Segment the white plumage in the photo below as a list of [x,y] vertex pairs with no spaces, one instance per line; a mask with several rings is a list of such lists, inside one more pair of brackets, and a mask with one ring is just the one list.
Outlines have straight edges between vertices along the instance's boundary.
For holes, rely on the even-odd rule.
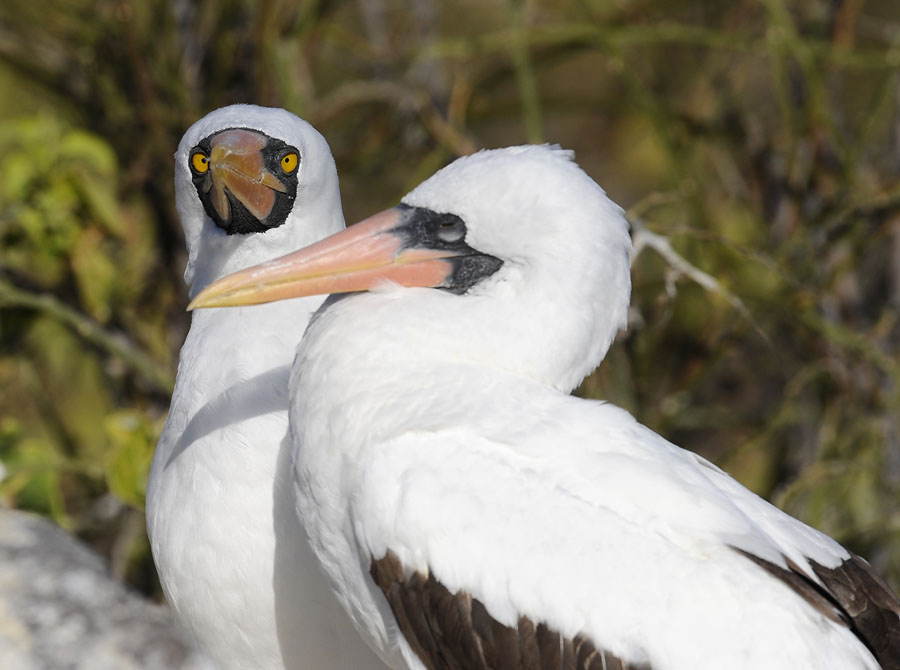
[[[147,494],[147,521],[154,557],[165,593],[179,621],[188,626],[222,669],[329,669],[384,667],[361,640],[328,588],[306,542],[301,519],[295,516],[291,485],[290,447],[286,444],[289,367],[304,325],[322,299],[314,296],[249,309],[194,312],[190,331],[181,352],[175,389],[167,421],[155,453]],[[344,228],[336,171],[327,142],[309,124],[282,110],[237,104],[211,113],[187,130],[175,155],[176,202],[185,234],[189,258],[185,276],[192,295],[225,274],[274,257]],[[264,231],[230,234],[205,212],[196,181],[203,177],[189,167],[195,146],[234,128],[257,131],[299,150],[295,200],[283,223]],[[238,171],[245,168],[231,163],[221,169]],[[259,175],[247,174],[251,187]]]
[[[620,209],[571,161],[571,154],[549,147],[529,147],[485,152],[456,161],[403,198],[404,207],[266,267],[247,270],[197,298],[200,306],[238,289],[265,292],[270,274],[284,290],[285,268],[292,268],[298,296],[320,289],[325,257],[334,251],[333,275],[366,276],[349,289],[370,291],[328,301],[311,321],[291,373],[291,415],[298,516],[306,521],[313,549],[362,635],[398,668],[545,668],[570,667],[675,670],[765,668],[838,670],[899,667],[900,604],[864,563],[825,535],[789,517],[695,454],[677,448],[614,406],[566,395],[599,363],[625,318],[629,294],[629,233]],[[378,270],[352,263],[352,249],[364,252],[390,235],[400,240],[380,275],[393,278],[397,267],[444,265],[441,278],[403,280],[407,287],[380,280]]]

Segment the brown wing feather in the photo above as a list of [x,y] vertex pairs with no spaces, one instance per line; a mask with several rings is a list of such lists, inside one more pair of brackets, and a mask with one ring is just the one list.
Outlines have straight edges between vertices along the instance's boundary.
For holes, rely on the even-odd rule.
[[827,568],[811,560],[811,567],[821,581],[822,586],[806,576],[796,565],[786,559],[788,568],[784,568],[747,552],[734,549],[782,581],[824,615],[833,620],[843,622],[870,650],[884,670],[900,670],[900,601],[887,584],[876,574],[865,560],[853,553],[848,560],[833,568]]
[[506,626],[493,619],[480,601],[463,592],[453,594],[429,574],[413,573],[408,576],[396,555],[389,551],[383,558],[372,561],[370,573],[389,603],[400,629],[413,650],[429,670],[651,670],[650,666],[627,662],[600,648],[581,634],[572,639],[565,639],[542,623],[537,625],[528,618],[521,617],[514,628]]
[[884,670],[900,670],[900,600],[897,596],[864,559],[852,553],[850,558],[835,568],[830,569],[811,561],[812,569],[822,581],[825,587],[852,620],[854,630],[872,651]]

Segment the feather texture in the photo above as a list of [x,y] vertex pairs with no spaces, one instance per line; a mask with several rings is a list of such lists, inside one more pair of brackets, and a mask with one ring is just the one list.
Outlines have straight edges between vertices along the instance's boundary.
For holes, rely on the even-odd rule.
[[601,649],[579,634],[573,639],[565,639],[542,623],[537,625],[526,617],[520,617],[514,627],[506,626],[493,619],[480,601],[463,592],[452,594],[430,574],[426,577],[417,571],[408,576],[397,556],[390,552],[385,557],[372,561],[370,572],[375,582],[385,595],[403,634],[410,645],[429,670],[652,670],[648,664],[630,664]]

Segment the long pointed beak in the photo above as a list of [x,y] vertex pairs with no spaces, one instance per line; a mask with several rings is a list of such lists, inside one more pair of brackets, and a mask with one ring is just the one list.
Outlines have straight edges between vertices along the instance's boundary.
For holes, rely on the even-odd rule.
[[453,265],[448,259],[461,255],[458,251],[417,248],[408,248],[402,225],[405,208],[393,208],[377,214],[338,233],[305,248],[274,260],[226,276],[203,289],[188,306],[189,310],[200,308],[250,305],[304,296],[368,290],[382,283],[391,282],[405,286],[439,287],[443,285],[453,271]]

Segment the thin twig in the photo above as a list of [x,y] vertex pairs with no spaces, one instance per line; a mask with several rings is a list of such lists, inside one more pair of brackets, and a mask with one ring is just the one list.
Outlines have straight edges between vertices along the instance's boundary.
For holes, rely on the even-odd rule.
[[[620,48],[632,46],[675,44],[763,54],[769,54],[771,46],[765,37],[750,33],[718,30],[672,22],[664,22],[651,25],[617,25],[609,27],[580,23],[560,23],[531,26],[521,32],[525,46],[595,45]],[[885,49],[860,49],[848,50],[834,45],[828,41],[799,35],[796,41],[812,55],[826,63],[842,67],[878,70],[894,69],[900,65],[900,49],[893,47]],[[510,34],[516,28],[506,28],[472,37],[436,40],[418,54],[419,58],[469,59],[508,50],[511,38]]]
[[315,124],[333,118],[347,109],[360,104],[375,102],[389,102],[399,107],[407,106],[417,112],[423,124],[436,140],[457,156],[469,155],[478,149],[469,138],[445,119],[436,108],[427,93],[415,90],[393,81],[358,81],[341,86],[333,93],[319,101],[309,114],[309,120]]
[[756,322],[751,313],[740,298],[728,291],[712,276],[696,267],[675,251],[667,237],[654,233],[647,229],[640,219],[630,218],[633,231],[634,260],[646,248],[652,249],[658,253],[675,272],[690,279],[708,291],[716,294],[724,299],[746,320],[767,344],[771,345],[771,341],[768,336]]
[[121,335],[109,332],[93,321],[49,294],[36,294],[18,288],[6,281],[0,280],[0,308],[23,308],[37,311],[52,317],[69,326],[82,337],[93,344],[115,355],[137,372],[158,390],[170,394],[174,386],[174,379],[161,365],[139,350]]
[[544,142],[539,98],[535,74],[529,57],[527,41],[527,34],[528,28],[526,18],[527,9],[524,5],[523,0],[510,0],[510,12],[514,29],[509,35],[509,51],[514,70],[522,105],[522,109],[527,141],[532,144],[539,144]]

